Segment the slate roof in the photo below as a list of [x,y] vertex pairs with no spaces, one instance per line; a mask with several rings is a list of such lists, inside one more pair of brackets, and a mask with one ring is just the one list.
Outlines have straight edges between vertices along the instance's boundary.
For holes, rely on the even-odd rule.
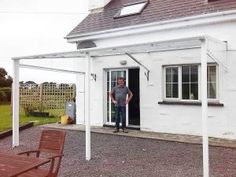
[[91,13],[77,26],[70,32],[67,36],[82,34],[112,29],[116,28],[125,27],[142,24],[157,22],[186,17],[223,11],[232,10],[236,9],[236,0],[209,0],[212,2],[205,3],[205,0],[149,0],[149,4],[146,7],[141,14],[118,18],[113,18],[122,7],[124,4],[136,2],[139,0],[112,0],[104,9],[102,12],[96,13]]

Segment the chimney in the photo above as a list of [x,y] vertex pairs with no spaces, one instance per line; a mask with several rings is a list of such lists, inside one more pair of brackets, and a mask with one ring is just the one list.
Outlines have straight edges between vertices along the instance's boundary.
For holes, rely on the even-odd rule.
[[103,10],[103,6],[104,7],[112,0],[89,0],[89,10],[92,12],[102,11]]

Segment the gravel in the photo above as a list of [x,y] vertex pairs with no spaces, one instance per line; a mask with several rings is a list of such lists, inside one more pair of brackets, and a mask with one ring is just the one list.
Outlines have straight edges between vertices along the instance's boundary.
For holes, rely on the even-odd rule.
[[[60,170],[60,177],[202,177],[202,145],[197,145],[164,141],[136,138],[121,136],[109,135],[92,133],[92,158],[89,162],[85,160],[85,135],[83,132],[75,131],[67,131],[66,141],[64,153],[65,155],[62,162]],[[210,177],[236,177],[236,149],[217,147],[210,147]],[[11,137],[0,140],[0,151],[17,152],[30,149],[34,149],[37,145],[42,127],[35,127],[21,132],[20,139],[21,145],[12,151],[11,146]]]

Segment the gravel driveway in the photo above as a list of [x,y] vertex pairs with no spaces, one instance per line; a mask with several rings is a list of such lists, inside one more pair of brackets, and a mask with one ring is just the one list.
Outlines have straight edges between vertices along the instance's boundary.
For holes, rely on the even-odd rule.
[[[85,138],[83,132],[73,131],[67,131],[67,132],[64,156],[60,171],[60,177],[202,177],[202,150],[200,145],[196,145],[146,139],[100,134],[92,133],[92,160],[88,162],[85,159]],[[216,147],[210,147],[210,177],[236,177],[236,149]],[[13,150],[16,152],[31,149],[35,147],[39,137],[42,127],[35,127],[24,131],[20,135],[21,146]],[[11,151],[11,137],[0,140],[0,151]]]

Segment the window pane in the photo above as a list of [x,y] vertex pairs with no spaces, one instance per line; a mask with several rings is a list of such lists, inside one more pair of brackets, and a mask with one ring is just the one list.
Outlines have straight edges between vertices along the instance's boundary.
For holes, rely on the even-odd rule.
[[207,79],[208,77],[208,98],[212,99],[216,99],[216,94],[217,96],[216,91],[216,66],[208,66]]
[[120,77],[124,77],[124,79],[126,75],[126,71],[117,71],[117,78]]
[[126,71],[123,71],[122,74],[122,78],[123,76],[126,80]]
[[128,15],[131,14],[138,13],[143,9],[146,4],[146,2],[142,2],[144,3],[135,4],[127,6],[126,6],[121,9],[120,16]]
[[182,84],[182,99],[189,99],[190,98],[189,93],[189,84]]
[[171,91],[171,84],[166,84],[166,98],[171,98],[171,94],[172,96]]
[[183,66],[182,69],[182,99],[198,100],[198,66],[196,65],[192,65],[190,66]]
[[120,71],[115,72],[117,73],[117,78],[120,77],[122,77],[122,72]]
[[191,84],[191,88],[190,99],[193,100],[198,100],[198,84]]
[[172,68],[172,76],[173,80],[171,81],[176,82],[178,82],[178,68],[176,67],[177,68]]
[[208,98],[212,99],[216,99],[216,83],[208,83]]
[[112,70],[111,75],[111,81],[115,81],[116,83],[117,77],[117,72],[113,72]]
[[178,98],[178,67],[168,67],[170,68],[166,68],[166,98]]
[[171,82],[171,68],[166,68],[166,82]]
[[116,86],[117,85],[116,82],[111,82],[111,86],[112,88]]
[[191,69],[191,82],[196,82],[197,84],[198,80],[198,66],[192,66]]
[[178,98],[178,82],[177,84],[173,84],[173,96],[171,97],[175,98]]
[[189,66],[183,66],[182,69],[182,82],[189,82]]
[[208,82],[216,82],[216,66],[208,66]]

